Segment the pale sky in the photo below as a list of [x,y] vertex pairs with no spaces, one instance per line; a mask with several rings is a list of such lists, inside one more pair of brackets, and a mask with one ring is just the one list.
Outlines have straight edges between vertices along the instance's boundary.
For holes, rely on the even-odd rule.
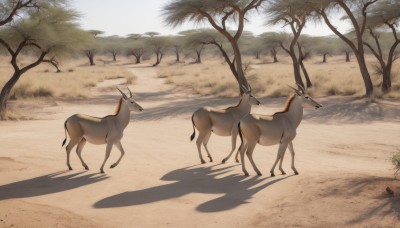
[[[80,12],[82,15],[80,22],[82,28],[86,30],[94,29],[104,31],[106,36],[117,35],[123,36],[134,33],[141,34],[147,32],[158,32],[164,35],[173,35],[181,31],[200,28],[193,24],[188,24],[174,29],[165,25],[162,20],[161,13],[162,7],[170,0],[72,0],[72,7]],[[255,13],[250,18],[250,23],[245,24],[245,30],[253,32],[256,35],[266,32],[277,31],[284,31],[280,26],[273,28],[267,27],[263,24],[266,18]],[[307,34],[315,36],[319,36],[332,35],[333,33],[322,23],[316,25],[312,23],[303,30],[303,34]],[[336,22],[338,26],[345,27],[343,22]]]

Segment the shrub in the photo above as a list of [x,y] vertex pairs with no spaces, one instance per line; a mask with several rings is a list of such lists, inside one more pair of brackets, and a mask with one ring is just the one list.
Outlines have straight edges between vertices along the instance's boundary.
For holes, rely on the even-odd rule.
[[400,150],[399,148],[395,154],[394,153],[391,159],[391,161],[394,167],[395,171],[395,176],[397,176],[400,170]]

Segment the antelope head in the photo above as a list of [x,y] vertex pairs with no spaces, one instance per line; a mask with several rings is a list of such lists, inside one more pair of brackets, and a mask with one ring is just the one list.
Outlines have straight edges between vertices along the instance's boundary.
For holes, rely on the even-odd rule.
[[121,94],[123,98],[123,102],[127,102],[126,103],[128,106],[130,111],[143,111],[143,109],[133,98],[133,97],[132,93],[128,87],[127,88],[130,94],[130,97],[126,97],[128,96],[118,88],[117,88]]
[[244,92],[245,93],[241,96],[248,96],[249,103],[252,105],[260,105],[260,101],[252,95],[251,90],[251,88],[249,84],[249,88],[247,88],[243,85],[242,84],[242,88]]
[[303,104],[307,104],[307,105],[315,108],[316,109],[320,108],[323,106],[309,96],[306,92],[304,87],[298,83],[296,83],[299,89],[295,89],[294,87],[290,86],[288,86],[292,89],[293,89],[297,96],[301,98]]

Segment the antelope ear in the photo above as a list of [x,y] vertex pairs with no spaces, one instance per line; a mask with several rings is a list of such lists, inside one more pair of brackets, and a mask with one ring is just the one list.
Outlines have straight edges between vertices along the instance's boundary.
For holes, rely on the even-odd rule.
[[122,95],[125,100],[126,100],[129,98],[125,95],[127,94],[125,94],[118,88],[117,87],[118,90]]
[[286,85],[289,87],[294,90],[295,93],[299,96],[301,96],[302,95],[300,91],[289,85]]
[[305,92],[306,94],[305,89],[301,84],[297,83],[296,83],[299,88],[300,88],[302,93],[305,94]]
[[248,88],[245,87],[247,86],[242,85],[241,86],[243,90],[246,94],[249,94],[250,92]]

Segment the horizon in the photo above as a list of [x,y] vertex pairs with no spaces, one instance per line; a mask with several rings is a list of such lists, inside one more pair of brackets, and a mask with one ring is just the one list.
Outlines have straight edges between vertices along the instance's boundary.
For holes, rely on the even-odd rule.
[[[162,7],[170,0],[151,0],[136,2],[128,0],[116,0],[112,1],[104,0],[97,0],[94,8],[94,1],[84,0],[72,0],[71,3],[72,8],[78,11],[81,15],[79,22],[81,28],[85,30],[97,30],[104,31],[104,36],[113,36],[115,35],[124,37],[130,34],[143,34],[147,32],[157,32],[163,35],[175,35],[182,31],[205,28],[212,28],[207,23],[196,25],[193,23],[186,23],[175,28],[168,26],[162,21],[161,12]],[[253,12],[249,17],[249,21],[245,26],[244,31],[250,31],[255,35],[259,35],[265,32],[276,32],[283,31],[290,32],[288,27],[282,29],[282,25],[270,26],[265,26],[265,17],[261,13]],[[305,26],[302,33],[312,36],[330,36],[335,34],[322,22],[312,22]],[[348,30],[347,22],[335,20],[336,27],[344,27],[339,31],[344,31]],[[108,11],[106,16],[102,15]],[[139,7],[139,11],[134,9]],[[122,18],[123,23],[120,22]]]

